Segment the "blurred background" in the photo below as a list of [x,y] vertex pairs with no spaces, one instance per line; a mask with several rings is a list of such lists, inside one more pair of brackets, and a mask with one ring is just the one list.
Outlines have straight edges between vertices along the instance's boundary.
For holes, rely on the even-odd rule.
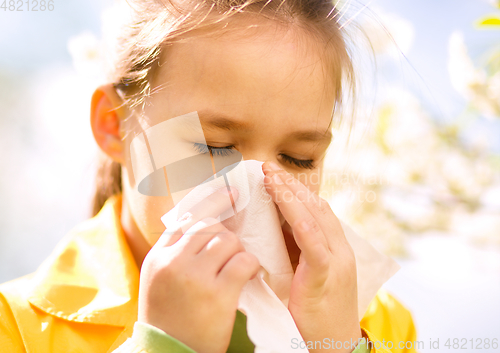
[[[339,131],[327,157],[323,193],[339,216],[382,251],[395,258],[402,268],[385,286],[412,311],[424,352],[430,351],[429,340],[440,340],[439,348],[431,351],[452,351],[453,347],[445,346],[447,339],[500,339],[500,3],[492,0],[377,0],[367,3],[352,2],[345,5],[346,14],[354,19],[350,25],[362,28],[371,41],[376,63],[376,75],[369,64],[363,71],[368,82],[357,104],[358,116],[351,134]],[[8,7],[0,9],[0,283],[33,272],[50,253],[58,241],[76,224],[89,217],[97,150],[89,126],[90,96],[103,79],[103,33],[113,12],[109,10],[113,0],[55,1],[53,11],[10,11]]]

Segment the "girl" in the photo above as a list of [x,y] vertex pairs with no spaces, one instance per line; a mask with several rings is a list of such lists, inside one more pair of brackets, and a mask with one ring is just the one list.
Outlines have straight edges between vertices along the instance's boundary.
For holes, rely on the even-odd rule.
[[[353,82],[353,70],[336,7],[328,0],[191,0],[141,0],[135,5],[131,25],[123,32],[112,84],[99,87],[92,96],[91,123],[96,142],[108,157],[100,171],[94,210],[97,215],[74,229],[35,273],[0,286],[0,347],[3,352],[250,352],[254,347],[246,335],[245,316],[236,310],[239,295],[245,283],[255,275],[259,267],[258,259],[245,251],[237,237],[214,219],[224,211],[222,197],[239,197],[235,188],[211,195],[179,222],[172,238],[160,237],[165,228],[159,218],[174,206],[171,196],[151,196],[138,193],[130,146],[133,139],[147,128],[187,113],[197,111],[206,141],[205,152],[215,154],[241,153],[243,158],[264,161],[265,184],[283,219],[283,233],[291,262],[295,270],[288,308],[310,352],[329,351],[326,341],[356,342],[363,337],[374,343],[374,349],[384,351],[381,342],[392,342],[393,351],[406,349],[397,343],[414,340],[415,334],[410,313],[387,293],[380,291],[359,323],[357,308],[356,271],[353,252],[346,240],[339,222],[327,204],[316,195],[319,187],[310,177],[321,172],[322,160],[331,138],[330,127],[334,113],[338,113],[349,82]],[[338,352],[368,351],[370,347],[345,345],[334,347]],[[295,195],[291,200],[283,200],[285,194]]]

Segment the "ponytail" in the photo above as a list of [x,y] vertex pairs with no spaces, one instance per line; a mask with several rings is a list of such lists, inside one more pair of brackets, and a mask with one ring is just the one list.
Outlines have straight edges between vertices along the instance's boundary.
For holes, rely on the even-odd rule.
[[113,160],[102,152],[100,152],[98,167],[95,180],[96,188],[92,203],[92,216],[95,216],[101,209],[107,199],[113,195],[122,192],[121,179],[121,165]]

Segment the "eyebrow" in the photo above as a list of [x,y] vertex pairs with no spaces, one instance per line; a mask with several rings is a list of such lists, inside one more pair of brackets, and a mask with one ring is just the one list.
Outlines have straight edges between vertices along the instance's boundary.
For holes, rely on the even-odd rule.
[[199,113],[200,119],[202,122],[203,129],[209,130],[218,129],[230,131],[233,130],[250,130],[250,126],[248,124],[238,121],[234,118],[223,114],[210,111],[201,111],[197,113]]
[[[213,130],[217,129],[229,131],[238,130],[248,131],[251,130],[250,125],[246,123],[237,121],[235,118],[219,113],[211,111],[199,111],[200,120],[202,120],[202,125],[204,130]],[[290,134],[290,138],[300,141],[315,142],[330,142],[332,139],[332,134],[330,130],[326,130],[324,133],[316,130],[305,130],[303,131],[297,131]]]
[[301,141],[320,142],[331,142],[332,138],[332,134],[330,130],[323,132],[318,131],[314,130],[309,130],[311,131],[301,131],[295,132],[290,135],[293,139]]

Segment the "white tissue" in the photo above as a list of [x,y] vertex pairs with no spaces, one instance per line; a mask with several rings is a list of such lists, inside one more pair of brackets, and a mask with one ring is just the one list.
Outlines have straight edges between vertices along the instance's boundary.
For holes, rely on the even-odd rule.
[[[265,189],[263,181],[262,162],[254,161],[243,161],[225,174],[223,169],[218,175],[225,175],[230,186],[238,190],[239,196],[236,202],[236,216],[231,208],[220,216],[220,221],[230,230],[238,236],[246,250],[256,256],[260,260],[261,268],[257,276],[246,284],[240,296],[238,309],[247,315],[247,334],[256,347],[254,352],[263,353],[306,352],[308,349],[292,348],[292,342],[302,341],[302,338],[287,307],[292,279],[294,275],[284,240],[276,207]],[[382,284],[398,271],[399,266],[391,259],[375,250],[371,245],[353,232],[351,228],[342,223],[345,235],[355,254],[357,267],[358,305],[359,318],[361,319],[369,304]],[[226,179],[222,176],[198,186],[188,194],[170,211],[161,218],[167,229],[164,234],[168,236],[168,228],[177,223],[177,220],[199,202],[208,196],[226,185]]]

